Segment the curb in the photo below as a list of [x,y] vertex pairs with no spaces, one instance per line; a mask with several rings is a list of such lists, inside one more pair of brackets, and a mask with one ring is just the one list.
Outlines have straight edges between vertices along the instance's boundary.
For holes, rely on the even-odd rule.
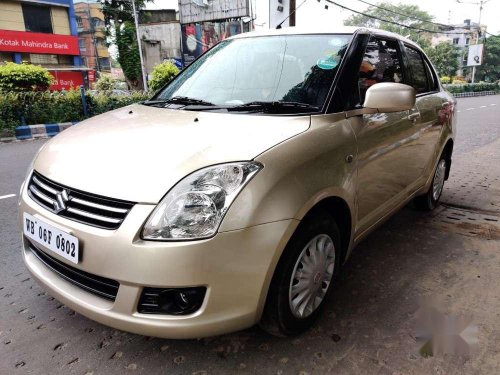
[[39,138],[47,138],[52,137],[71,126],[78,122],[65,122],[63,123],[39,124],[33,125],[19,126],[15,128],[15,137],[5,139],[3,137],[2,141],[16,140],[23,140]]
[[468,92],[456,93],[452,93],[452,96],[456,97],[454,98],[470,97],[485,96],[490,95],[494,95],[498,94],[494,91],[482,91],[480,92]]

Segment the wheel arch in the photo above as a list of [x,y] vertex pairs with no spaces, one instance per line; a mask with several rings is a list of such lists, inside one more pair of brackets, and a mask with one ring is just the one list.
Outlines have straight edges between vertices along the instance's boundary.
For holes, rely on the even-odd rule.
[[[306,220],[313,216],[319,210],[325,211],[333,217],[339,229],[341,238],[340,237],[341,245],[341,263],[344,262],[350,246],[353,229],[352,213],[348,203],[342,198],[338,196],[331,196],[323,199],[310,208],[300,221]],[[299,229],[300,225],[296,230],[297,231]]]
[[448,180],[450,172],[451,166],[454,143],[453,139],[450,138],[446,143],[443,149],[442,154],[445,158],[446,162],[446,169],[445,180]]

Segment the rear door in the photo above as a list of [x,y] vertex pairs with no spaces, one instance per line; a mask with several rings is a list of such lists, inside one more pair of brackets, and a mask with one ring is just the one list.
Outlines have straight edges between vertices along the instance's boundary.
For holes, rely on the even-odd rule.
[[408,150],[411,156],[411,162],[409,169],[413,175],[413,179],[418,180],[417,185],[423,183],[434,165],[436,149],[442,129],[443,123],[438,116],[440,112],[448,103],[444,94],[440,90],[436,75],[429,62],[421,52],[416,48],[405,43],[403,48],[406,58],[406,64],[410,73],[409,81],[407,83],[413,86],[417,92],[417,98],[416,105],[418,110],[412,119],[413,123],[414,136],[410,143]]
[[[391,113],[380,113],[350,117],[350,121],[357,137],[358,149],[357,165],[358,169],[357,194],[357,234],[363,232],[385,215],[392,211],[407,195],[407,191],[414,181],[414,173],[408,171],[408,165],[411,161],[411,153],[408,149],[409,140],[414,134],[413,122],[408,119],[409,113],[418,112],[416,108],[411,111],[406,111]],[[404,83],[406,76],[404,69],[399,40],[378,36],[372,36],[368,42],[358,74],[357,84],[352,93],[353,97],[350,101],[352,109],[361,108],[367,89],[374,84],[382,82]]]

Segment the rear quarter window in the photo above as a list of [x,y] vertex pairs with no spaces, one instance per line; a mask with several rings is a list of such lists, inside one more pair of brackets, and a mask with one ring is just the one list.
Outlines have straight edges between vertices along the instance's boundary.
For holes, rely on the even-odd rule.
[[428,86],[426,70],[427,68],[421,54],[421,53],[411,47],[405,46],[405,49],[412,75],[411,83],[414,88],[418,94],[425,93],[431,90],[429,86]]

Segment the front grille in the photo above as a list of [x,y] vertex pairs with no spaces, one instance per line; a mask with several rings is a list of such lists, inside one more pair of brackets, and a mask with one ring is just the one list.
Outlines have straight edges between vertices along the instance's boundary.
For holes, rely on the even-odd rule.
[[96,227],[107,229],[117,229],[121,224],[135,203],[131,202],[103,197],[97,195],[84,192],[56,183],[44,177],[40,174],[34,171],[28,185],[28,193],[32,199],[42,206],[54,213],[66,218]]
[[36,247],[30,241],[29,248],[36,257],[50,269],[61,277],[73,284],[91,293],[112,301],[114,301],[118,292],[119,284],[117,281],[92,274],[79,270],[64,263],[50,256]]

